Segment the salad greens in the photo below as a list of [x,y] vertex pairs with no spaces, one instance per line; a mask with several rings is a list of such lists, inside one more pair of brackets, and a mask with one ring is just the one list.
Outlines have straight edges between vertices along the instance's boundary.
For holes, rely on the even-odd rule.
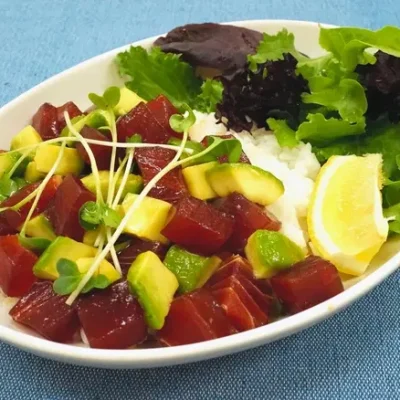
[[263,38],[258,45],[256,53],[248,56],[249,67],[251,71],[255,72],[258,68],[258,64],[263,64],[269,61],[284,60],[284,54],[290,54],[298,60],[306,59],[306,57],[302,55],[296,50],[294,42],[295,38],[293,33],[289,33],[287,29],[283,29],[275,35],[270,35],[266,33],[263,34]]
[[215,80],[208,79],[204,81],[196,76],[194,68],[186,62],[182,61],[180,55],[168,53],[163,53],[158,47],[154,47],[147,51],[143,48],[139,46],[131,46],[129,50],[118,54],[116,60],[121,76],[127,76],[131,79],[125,85],[145,100],[151,100],[161,94],[165,95],[179,110],[183,104],[187,104],[192,108],[200,111],[209,112],[215,111],[215,107],[222,97],[222,84]]

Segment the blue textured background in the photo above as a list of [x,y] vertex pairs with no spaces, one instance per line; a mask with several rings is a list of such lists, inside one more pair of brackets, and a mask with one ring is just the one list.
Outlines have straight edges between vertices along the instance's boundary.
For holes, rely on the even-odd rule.
[[[153,370],[131,371],[111,371],[69,366],[31,356],[0,342],[0,400],[13,399],[75,399],[209,399],[343,399],[400,399],[400,309],[399,272],[346,311],[319,325],[300,334],[270,345],[240,354],[197,364]],[[387,24],[400,25],[400,4],[398,0],[189,0],[121,0],[117,1],[93,0],[76,1],[68,0],[0,0],[0,106],[46,78],[88,58],[129,42],[169,30],[175,26],[188,22],[240,20],[245,19],[278,18],[311,20],[346,25],[357,25],[374,28]]]

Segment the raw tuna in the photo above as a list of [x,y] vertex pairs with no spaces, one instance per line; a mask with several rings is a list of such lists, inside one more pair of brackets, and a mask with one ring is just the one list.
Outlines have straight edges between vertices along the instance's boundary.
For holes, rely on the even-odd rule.
[[[103,146],[99,145],[89,144],[90,149],[91,149],[96,160],[96,163],[99,170],[109,170],[112,150],[112,147]],[[80,133],[84,138],[102,141],[110,141],[110,139],[99,131],[97,129],[86,126],[84,126]],[[90,165],[90,160],[88,154],[85,149],[81,143],[77,143],[76,148],[82,158],[86,164]]]
[[176,132],[170,127],[169,120],[171,116],[178,113],[178,111],[168,99],[163,95],[159,95],[157,98],[147,103],[147,106],[161,126],[168,132],[170,136],[182,137],[182,134]]
[[188,196],[180,199],[176,206],[176,212],[161,233],[169,239],[169,240],[183,247],[192,252],[207,255],[215,254],[221,248],[231,235],[233,227],[233,222],[231,218],[222,212],[205,202],[195,198]]
[[25,295],[30,289],[36,278],[33,273],[33,267],[38,258],[35,254],[21,245],[17,235],[1,236],[0,239],[0,287],[7,296],[16,297]]
[[255,328],[256,326],[254,319],[249,310],[238,294],[234,288],[228,287],[213,291],[213,294],[226,313],[227,316],[231,322],[236,328],[239,331],[243,331]]
[[271,306],[273,302],[273,298],[265,294],[255,285],[253,281],[240,274],[236,274],[238,275],[233,275],[215,284],[212,288],[214,290],[221,288],[228,287],[233,287],[237,284],[240,284],[247,292],[265,314],[269,316]]
[[207,282],[207,286],[212,286],[221,281],[231,276],[243,275],[245,277],[251,280],[254,279],[250,263],[244,258],[239,255],[234,255],[223,262],[219,268]]
[[32,119],[32,125],[38,133],[39,133],[43,140],[47,140],[55,138],[59,136],[60,130],[60,125],[58,119],[58,113],[57,108],[52,105],[48,103],[44,103],[38,110],[35,114]]
[[79,222],[79,211],[83,204],[89,201],[95,201],[95,195],[86,189],[78,178],[72,175],[67,175],[59,187],[55,195],[54,202],[54,209],[50,214],[50,218],[57,235],[67,236],[78,241],[82,241],[84,233],[84,231]]
[[228,250],[234,253],[238,253],[242,252],[247,243],[247,239],[258,229],[262,229],[278,231],[282,224],[270,213],[265,210],[260,206],[252,202],[242,195],[238,193],[233,193],[221,200],[217,207],[222,211],[232,216],[234,220],[234,225],[233,232],[225,247]]
[[[61,176],[53,176],[46,185],[41,195],[35,210],[32,216],[33,217],[42,212],[47,208],[54,197],[62,181]],[[26,219],[34,200],[33,199],[21,207],[17,211],[11,210],[5,210],[2,214],[11,228],[18,230]],[[0,204],[0,207],[7,207],[15,205],[26,198],[31,193],[40,185],[40,182],[36,182],[25,186]]]
[[0,216],[0,236],[8,235],[13,234],[17,232],[17,230],[11,227],[8,223],[3,213],[1,213]]
[[[263,310],[238,278],[233,276],[213,286],[213,292],[230,319],[232,324],[240,331],[248,330],[257,327],[264,325],[268,323],[268,319],[269,303]],[[243,313],[246,318],[242,318],[242,313],[238,310],[242,310],[244,308],[248,311]],[[251,282],[245,280],[249,287]],[[251,320],[247,317],[251,315]],[[253,294],[255,291],[252,287]]]
[[123,274],[126,275],[131,265],[138,255],[142,253],[147,251],[151,251],[159,256],[161,260],[165,257],[166,253],[168,250],[168,246],[160,242],[152,241],[146,241],[139,238],[133,238],[127,248],[123,250],[119,253],[118,258]]
[[112,349],[122,349],[137,345],[145,340],[147,336],[147,328],[145,323],[144,314],[137,300],[130,293],[126,282],[122,282],[113,285],[107,289],[91,293],[79,300],[78,309],[78,315],[83,328],[91,347],[95,348]]
[[187,295],[193,303],[197,309],[204,320],[206,321],[217,337],[222,337],[230,335],[237,332],[235,328],[231,324],[226,316],[224,311],[209,290],[202,288],[204,289],[199,289]]
[[69,306],[65,303],[67,296],[59,296],[54,293],[52,287],[52,282],[46,281],[35,282],[28,294],[21,298],[15,306],[11,309],[10,314],[14,321],[29,327],[44,337],[50,340],[63,343],[72,342],[80,327],[75,306]]
[[182,296],[175,299],[172,303],[164,325],[157,335],[160,342],[168,346],[174,346],[195,343],[215,339],[216,337],[214,333],[208,324],[202,317],[192,301],[186,296]]
[[272,295],[272,288],[269,292],[265,292],[258,286],[258,282],[254,277],[249,262],[244,258],[238,255],[236,255],[226,260],[222,265],[210,279],[207,283],[207,286],[215,290],[216,289],[226,287],[230,287],[233,279],[237,280],[246,290],[262,310],[264,312],[269,316],[274,305],[275,300]]
[[[150,148],[143,148],[135,150],[135,159],[142,175],[145,185],[159,172],[169,164],[174,157],[176,153],[175,151],[158,147],[154,147]],[[188,193],[182,173],[181,168],[175,168],[175,169],[166,174],[149,193],[150,196],[159,199],[172,203],[174,203],[184,195]]]
[[272,287],[277,296],[282,302],[286,310],[290,313],[296,313],[314,306],[338,294],[344,290],[339,274],[335,266],[328,261],[316,256],[311,256],[284,271],[283,271],[271,278]]
[[159,340],[165,345],[172,346],[194,343],[213,339],[235,333],[235,329],[232,326],[222,310],[216,302],[213,296],[206,289],[201,289],[192,293],[178,297],[172,302],[170,310],[163,327],[158,333]]
[[59,129],[60,132],[66,125],[64,114],[65,110],[69,115],[69,118],[72,119],[83,114],[83,113],[75,104],[75,103],[70,101],[59,107],[57,107],[57,118]]
[[121,142],[125,142],[127,138],[128,138],[135,134],[140,134],[144,143],[167,143],[171,135],[169,133],[158,121],[145,103],[142,102],[122,117],[117,122],[117,128],[118,140]]

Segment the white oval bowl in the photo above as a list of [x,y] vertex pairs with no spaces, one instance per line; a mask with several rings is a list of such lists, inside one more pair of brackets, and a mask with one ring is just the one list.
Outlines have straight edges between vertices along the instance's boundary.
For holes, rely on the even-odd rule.
[[[39,337],[30,331],[12,322],[8,315],[8,311],[11,305],[11,299],[0,299],[0,340],[37,355],[52,359],[75,364],[107,368],[145,368],[180,364],[213,358],[256,347],[288,336],[313,325],[333,315],[367,293],[397,269],[400,262],[400,241],[392,242],[385,244],[365,275],[359,278],[350,279],[344,282],[346,290],[337,296],[312,308],[256,329],[215,340],[189,345],[167,348],[119,350],[103,350],[52,342]],[[129,46],[125,46],[90,59],[47,80],[15,99],[0,110],[0,124],[2,132],[0,139],[0,148],[7,148],[13,135],[29,123],[32,116],[42,103],[49,102],[57,105],[72,100],[83,110],[90,105],[86,97],[89,92],[102,92],[107,86],[123,83],[119,77],[113,61],[116,54]],[[270,33],[275,33],[284,27],[295,34],[297,49],[311,56],[317,56],[322,52],[318,44],[319,27],[318,23],[284,20],[239,21],[232,24]],[[156,37],[133,43],[150,48]]]

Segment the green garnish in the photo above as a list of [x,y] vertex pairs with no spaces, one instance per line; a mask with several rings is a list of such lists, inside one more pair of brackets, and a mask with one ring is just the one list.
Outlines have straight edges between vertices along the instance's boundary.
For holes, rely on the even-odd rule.
[[114,210],[108,206],[104,204],[100,204],[92,201],[88,201],[80,208],[79,215],[79,220],[82,227],[87,230],[95,230],[102,223],[106,226],[114,228],[118,227],[121,221],[120,215]]
[[251,71],[257,71],[257,64],[263,64],[268,61],[284,60],[284,54],[289,53],[299,60],[306,58],[306,57],[301,55],[296,49],[294,43],[294,37],[293,33],[289,33],[287,29],[283,29],[275,35],[270,35],[266,33],[263,33],[263,38],[259,44],[256,53],[248,56]]
[[[181,156],[181,159],[183,159],[195,154],[202,152],[204,150],[204,146],[201,143],[193,141],[187,140],[185,146],[185,150],[191,150],[191,151],[190,155],[188,152],[184,151]],[[180,146],[182,142],[182,140],[177,138],[170,138],[168,142],[168,144],[175,146]]]
[[267,123],[271,130],[273,130],[277,140],[280,146],[283,147],[285,146],[291,148],[296,146],[300,143],[297,137],[296,138],[296,133],[288,124],[285,120],[279,120],[272,118],[268,118]]
[[[56,279],[53,285],[53,291],[59,295],[66,295],[72,293],[77,287],[82,280],[85,274],[80,272],[76,263],[68,259],[62,258],[57,263],[57,270],[59,274],[59,278]],[[104,289],[111,284],[110,280],[103,274],[98,275],[90,278],[81,291],[82,293],[86,293],[93,289]]]
[[141,135],[136,133],[137,134],[132,135],[132,136],[127,138],[126,141],[129,143],[142,143],[142,137]]
[[215,111],[217,105],[222,101],[223,89],[223,85],[220,81],[212,79],[206,79],[201,87],[201,93],[197,96],[194,108],[199,111],[206,113],[210,113]]
[[114,108],[118,103],[120,99],[120,90],[119,88],[115,86],[111,86],[104,91],[103,96],[100,96],[94,93],[89,93],[88,97],[94,105],[100,109],[104,110],[108,110]]

